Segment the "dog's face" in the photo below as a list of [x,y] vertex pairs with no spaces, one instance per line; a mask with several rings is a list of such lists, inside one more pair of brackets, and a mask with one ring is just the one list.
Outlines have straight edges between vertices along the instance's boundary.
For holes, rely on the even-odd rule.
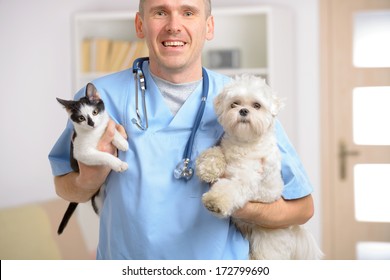
[[274,119],[282,105],[281,100],[275,95],[270,87],[265,83],[264,79],[250,75],[244,75],[235,78],[231,83],[227,85],[219,95],[214,99],[214,105],[218,120],[228,135],[235,138],[240,141],[251,141],[259,138],[273,126]]

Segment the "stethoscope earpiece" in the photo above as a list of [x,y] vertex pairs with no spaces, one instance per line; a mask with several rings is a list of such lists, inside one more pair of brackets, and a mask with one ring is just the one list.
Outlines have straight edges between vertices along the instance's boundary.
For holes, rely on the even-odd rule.
[[[206,101],[208,96],[209,86],[209,82],[208,75],[205,69],[202,67],[203,84],[201,102],[199,109],[197,113],[191,133],[186,145],[183,156],[183,160],[178,164],[174,170],[173,174],[176,179],[183,179],[187,180],[191,179],[194,172],[192,167],[190,166],[192,149],[196,133],[200,124],[205,109]],[[132,117],[131,122],[136,125],[140,129],[144,131],[148,129],[148,120],[146,108],[145,98],[146,86],[146,82],[142,67],[143,62],[150,60],[148,57],[143,57],[135,60],[133,64],[133,68],[135,87],[135,102],[137,119]],[[138,87],[140,87],[142,95],[143,112],[145,123],[142,120],[138,105]]]

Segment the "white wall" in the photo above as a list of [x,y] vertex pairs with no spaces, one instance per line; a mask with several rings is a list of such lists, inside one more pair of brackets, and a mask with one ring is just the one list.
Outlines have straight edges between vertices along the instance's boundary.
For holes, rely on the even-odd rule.
[[[122,0],[56,0],[16,0],[10,1],[0,0],[0,70],[1,100],[0,117],[2,124],[0,142],[1,167],[0,172],[0,208],[50,199],[56,197],[47,155],[66,122],[66,115],[54,98],[60,96],[64,97],[72,95],[71,88],[71,17],[74,12],[93,10],[137,9],[138,1]],[[296,32],[295,37],[295,57],[296,99],[287,102],[287,106],[296,106],[297,131],[294,143],[306,168],[315,190],[316,215],[308,225],[319,240],[320,236],[320,133],[319,81],[318,0],[241,0],[238,5],[251,4],[260,4],[279,5],[291,9],[294,15]],[[237,0],[213,0],[213,6],[237,5]]]
[[122,0],[105,1],[101,0],[56,0],[18,0],[6,1],[0,0],[0,65],[1,105],[0,114],[1,124],[0,150],[1,159],[0,180],[0,208],[49,199],[56,197],[54,190],[50,168],[47,158],[47,154],[64,127],[66,120],[66,114],[56,101],[54,97],[71,97],[71,87],[71,15],[77,11],[96,9],[116,9],[129,8],[131,3],[136,1]]

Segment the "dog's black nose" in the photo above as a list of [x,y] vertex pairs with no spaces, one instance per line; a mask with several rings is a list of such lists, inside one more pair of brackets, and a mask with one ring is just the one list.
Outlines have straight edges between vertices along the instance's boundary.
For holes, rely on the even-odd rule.
[[249,111],[248,109],[244,108],[240,110],[239,113],[240,115],[244,117],[248,115]]

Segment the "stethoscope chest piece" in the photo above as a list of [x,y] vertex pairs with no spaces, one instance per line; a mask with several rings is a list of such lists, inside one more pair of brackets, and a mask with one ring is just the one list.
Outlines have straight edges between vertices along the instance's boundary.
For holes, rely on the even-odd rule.
[[184,159],[180,162],[179,162],[174,170],[174,176],[176,179],[180,179],[182,178],[186,180],[192,179],[191,178],[192,176],[194,172],[193,173],[193,169],[190,165],[190,160],[188,159]]

